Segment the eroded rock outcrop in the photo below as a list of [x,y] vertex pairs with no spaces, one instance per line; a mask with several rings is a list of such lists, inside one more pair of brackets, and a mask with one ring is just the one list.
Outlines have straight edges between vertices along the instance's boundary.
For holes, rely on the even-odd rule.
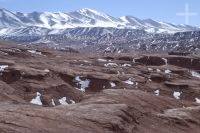
[[138,133],[153,133],[157,132],[162,133],[176,132],[181,133],[185,133],[189,132],[198,133],[200,129],[199,113],[200,97],[200,83],[199,85],[200,76],[198,62],[200,58],[189,56],[149,55],[123,55],[119,56],[113,55],[108,55],[100,57],[93,56],[91,57],[86,54],[74,53],[69,53],[65,51],[59,51],[51,49],[45,49],[37,46],[33,47],[14,46],[12,44],[6,45],[0,43],[0,50],[3,49],[0,54],[0,132],[8,133],[13,132],[28,132],[32,133],[43,132],[53,133],[92,132],[109,132]]

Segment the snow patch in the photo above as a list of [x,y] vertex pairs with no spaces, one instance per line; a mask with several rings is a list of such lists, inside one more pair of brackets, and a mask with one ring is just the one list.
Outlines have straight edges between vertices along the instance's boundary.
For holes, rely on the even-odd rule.
[[49,73],[51,71],[49,69],[45,69],[44,72]]
[[148,68],[148,71],[153,71],[153,69],[152,68]]
[[167,69],[168,70],[165,70],[166,75],[167,74],[171,73],[171,71]]
[[38,91],[36,94],[36,98],[33,99],[29,102],[36,105],[42,105],[41,98],[40,100],[41,95]]
[[[66,100],[68,99],[65,97],[64,97],[58,100],[61,105],[69,105],[69,102],[68,104]],[[72,103],[70,104],[75,104],[75,101],[73,100],[68,100]],[[52,105],[56,106],[55,105],[55,104],[52,98]]]
[[195,98],[195,102],[198,104],[200,104],[200,99],[199,98]]
[[106,67],[108,67],[112,66],[116,67],[119,66],[115,63],[108,63],[103,65]]
[[107,62],[107,60],[105,59],[98,59],[98,61],[103,62]]
[[168,65],[168,60],[166,58],[162,58],[163,61],[164,59],[165,65]]
[[122,67],[131,67],[133,65],[129,64],[123,64]]
[[182,93],[183,92],[174,92],[173,94],[174,98],[177,98],[175,99],[179,100]]
[[123,82],[130,85],[133,85],[135,83],[131,81],[131,78],[130,78],[127,80]]
[[162,71],[160,69],[156,69],[156,70],[158,73]]
[[54,100],[52,98],[51,102],[53,106],[56,106]]
[[200,78],[200,73],[193,71],[191,71],[191,73],[193,77]]
[[30,53],[33,54],[42,55],[42,53],[35,50],[26,50]]
[[71,104],[75,104],[75,101],[74,100],[70,100]]
[[89,63],[89,61],[85,60],[82,61],[85,63]]
[[156,90],[155,92],[154,90],[154,94],[157,96],[160,95],[160,90]]
[[65,101],[67,100],[66,97],[62,97],[64,98],[59,99],[60,104],[63,105],[70,105]]
[[89,87],[90,81],[89,79],[83,80],[82,81],[78,75],[76,78],[75,76],[75,80],[79,83],[76,84],[81,87],[78,89],[82,91],[85,92],[85,89]]
[[110,82],[110,84],[112,88],[117,86],[116,85],[114,82]]
[[8,65],[0,65],[0,72],[3,72],[7,67],[8,69]]

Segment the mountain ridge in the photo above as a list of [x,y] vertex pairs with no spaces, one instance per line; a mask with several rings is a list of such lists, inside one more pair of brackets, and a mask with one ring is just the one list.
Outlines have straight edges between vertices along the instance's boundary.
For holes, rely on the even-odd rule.
[[[87,8],[84,8],[77,11],[71,12],[35,12],[29,13],[13,12],[6,9],[0,9],[0,33],[3,33],[2,29],[13,29],[18,28],[33,27],[46,28],[52,30],[56,30],[59,32],[58,30],[69,29],[67,28],[88,27],[109,27],[123,29],[135,29],[144,30],[150,33],[172,33],[190,31],[196,30],[200,30],[200,28],[198,27],[186,25],[175,25],[171,23],[161,22],[156,21],[152,19],[141,19],[128,15],[130,16],[123,16],[118,18],[112,16],[105,13],[99,12],[95,10]],[[5,34],[8,32],[4,33]]]
[[100,13],[94,10],[88,9],[83,9],[81,10],[68,13],[60,12],[55,13],[47,12],[35,12],[29,13],[11,12],[7,10],[0,10],[0,39],[15,42],[19,44],[30,44],[41,45],[53,48],[54,49],[68,49],[69,47],[82,52],[87,53],[89,52],[97,54],[108,53],[123,53],[139,51],[150,52],[155,53],[177,51],[181,52],[200,53],[200,35],[200,28],[184,25],[176,25],[169,23],[160,22],[150,19],[143,20],[130,16],[126,16],[119,18],[113,17],[104,13]]

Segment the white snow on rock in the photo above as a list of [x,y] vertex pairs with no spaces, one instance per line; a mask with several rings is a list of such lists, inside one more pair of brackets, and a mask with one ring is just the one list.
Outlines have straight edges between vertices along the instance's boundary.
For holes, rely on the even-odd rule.
[[148,68],[148,71],[153,71],[153,69],[152,68]]
[[[66,97],[62,97],[64,98],[59,99],[60,104],[63,105],[69,105],[69,102],[68,104],[66,100],[68,99]],[[75,104],[75,101],[74,100],[70,100],[71,104]],[[53,105],[54,100],[52,103]],[[55,102],[54,105],[55,107]],[[52,98],[52,100],[53,100],[53,99]]]
[[82,92],[85,92],[85,89],[83,89],[75,87],[75,89],[76,89]]
[[119,66],[115,63],[108,63],[103,65],[106,67],[111,67],[109,66],[113,67],[115,67]]
[[89,61],[87,60],[83,60],[84,63],[89,63]]
[[156,69],[156,70],[158,73],[162,71],[160,69]]
[[131,78],[130,78],[127,80],[123,82],[130,85],[133,85],[135,83],[131,81]]
[[75,101],[74,100],[70,100],[71,104],[75,104]]
[[33,99],[29,102],[36,105],[42,105],[41,98],[40,100],[41,95],[38,91],[36,94],[36,98]]
[[133,65],[129,64],[123,64],[122,67],[131,67]]
[[8,55],[8,53],[1,51],[0,50],[0,54],[3,55]]
[[76,84],[80,85],[79,91],[80,90],[84,92],[85,92],[85,89],[89,87],[90,81],[89,79],[83,80],[82,81],[78,75],[76,78],[75,76],[75,80],[79,83]]
[[195,102],[198,104],[200,104],[200,99],[199,98],[195,98]]
[[120,75],[120,71],[117,71],[117,75]]
[[160,90],[156,90],[155,92],[154,90],[154,93],[157,97],[160,93]]
[[168,60],[166,58],[162,58],[163,61],[164,59],[165,65],[168,65]]
[[44,72],[49,73],[51,71],[49,69],[45,69]]
[[8,69],[8,65],[0,65],[0,72],[3,72],[7,67]]
[[193,77],[200,78],[200,73],[193,71],[191,71],[191,73]]
[[52,98],[51,102],[53,106],[56,106],[54,100]]
[[65,101],[67,100],[66,97],[62,97],[64,98],[59,99],[60,104],[63,105],[70,105]]
[[110,84],[112,88],[117,86],[116,85],[114,82],[110,82]]
[[174,98],[178,99],[179,100],[182,92],[174,92],[173,94]]
[[98,59],[99,62],[107,62],[107,60],[105,59]]
[[42,53],[40,52],[35,51],[37,50],[26,50],[30,53],[33,54],[42,55]]
[[171,73],[171,71],[169,70],[165,70],[166,75],[167,74]]

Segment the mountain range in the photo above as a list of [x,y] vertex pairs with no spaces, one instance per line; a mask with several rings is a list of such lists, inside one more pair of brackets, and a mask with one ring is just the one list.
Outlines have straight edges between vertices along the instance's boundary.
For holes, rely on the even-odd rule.
[[[26,29],[32,27],[32,32],[36,34],[53,34],[62,32],[62,31],[70,28],[85,27],[109,27],[121,29],[135,29],[144,30],[151,33],[171,33],[187,31],[200,30],[200,28],[198,27],[191,26],[187,25],[177,25],[170,23],[162,22],[158,22],[154,20],[150,19],[141,20],[132,16],[123,16],[119,18],[114,17],[107,14],[96,11],[91,9],[85,8],[80,10],[72,12],[66,13],[68,12],[36,12],[28,13],[14,12],[4,9],[0,9],[0,35],[13,33],[11,34],[14,34],[20,28],[21,29]],[[39,32],[37,30],[42,31],[41,33],[37,33]]]
[[80,10],[72,12],[38,12],[26,13],[14,12],[4,9],[0,9],[0,39],[12,41],[22,44],[41,44],[46,45],[50,47],[62,49],[68,48],[72,48],[85,51],[92,51],[95,53],[115,52],[120,53],[125,51],[129,51],[142,50],[154,52],[172,51],[193,52],[193,53],[200,52],[200,28],[198,27],[186,25],[178,25],[164,22],[160,22],[150,19],[141,20],[132,16],[123,16],[119,18],[87,8],[85,8]]

